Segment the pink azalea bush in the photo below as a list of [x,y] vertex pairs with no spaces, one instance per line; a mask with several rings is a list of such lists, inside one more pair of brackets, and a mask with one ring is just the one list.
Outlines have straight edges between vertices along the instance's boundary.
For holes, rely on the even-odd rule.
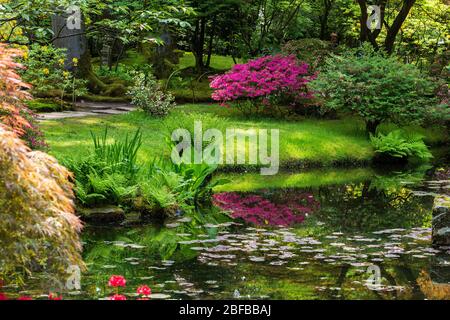
[[260,226],[263,225],[288,226],[302,223],[307,215],[316,211],[320,205],[314,198],[312,194],[306,193],[293,195],[287,200],[280,204],[275,203],[258,195],[242,195],[232,192],[226,192],[213,195],[213,203],[223,210],[230,212],[232,217],[243,219],[245,222]]
[[224,104],[232,102],[238,107],[243,109],[243,106],[250,104],[258,110],[261,106],[268,107],[281,104],[294,106],[312,98],[313,94],[308,90],[307,84],[316,77],[310,74],[308,64],[298,61],[294,55],[285,56],[281,55],[267,56],[252,60],[245,64],[237,64],[228,73],[213,77],[210,86],[214,91],[212,97],[215,101],[219,101]]

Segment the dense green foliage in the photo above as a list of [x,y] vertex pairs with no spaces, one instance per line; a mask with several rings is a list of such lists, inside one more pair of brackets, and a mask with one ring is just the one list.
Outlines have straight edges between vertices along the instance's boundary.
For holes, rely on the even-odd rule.
[[363,118],[366,123],[368,132],[374,133],[380,123],[388,121],[400,124],[410,123],[414,122],[419,123],[425,119],[428,110],[438,104],[434,92],[437,85],[412,65],[402,63],[394,57],[387,57],[366,46],[361,49],[350,50],[341,55],[334,55],[326,61],[326,65],[312,86],[324,100],[324,107],[329,110],[350,112]]
[[81,231],[81,224],[74,212],[72,185],[69,181],[70,173],[53,158],[44,153],[37,151],[32,151],[10,131],[0,125],[0,218],[2,222],[0,226],[0,279],[6,279],[10,282],[22,282],[35,271],[46,271],[52,281],[61,280],[69,266],[84,266],[80,255],[81,245],[77,234]]
[[370,136],[371,142],[375,149],[375,152],[380,154],[402,159],[415,158],[422,160],[427,160],[433,157],[431,153],[423,141],[423,136],[416,134],[405,134],[405,132],[401,130],[395,130],[386,135],[380,134],[377,136]]
[[61,102],[66,95],[74,102],[77,97],[86,93],[86,81],[80,79],[76,79],[72,73],[66,70],[66,65],[76,65],[78,61],[67,61],[66,53],[66,49],[58,49],[51,45],[47,46],[41,46],[35,43],[31,47],[23,62],[25,68],[22,72],[22,76],[24,80],[32,85],[32,94],[37,97],[53,96],[61,99]]
[[151,116],[161,117],[167,115],[171,109],[175,107],[174,98],[170,93],[165,93],[152,74],[146,75],[141,73],[135,75],[135,83],[128,93],[131,98],[131,103],[142,109]]
[[142,143],[142,135],[139,129],[132,137],[126,137],[120,140],[108,140],[108,132],[106,128],[101,136],[92,133],[92,137],[94,148],[90,155],[82,160],[66,160],[67,166],[74,172],[77,198],[82,205],[87,206],[110,204],[122,205],[125,209],[138,211],[145,215],[161,217],[176,215],[177,210],[187,210],[201,203],[208,201],[213,187],[226,182],[224,180],[211,183],[211,177],[216,168],[208,165],[189,165],[183,164],[177,165],[164,158],[148,161],[144,164],[137,159],[137,155]]

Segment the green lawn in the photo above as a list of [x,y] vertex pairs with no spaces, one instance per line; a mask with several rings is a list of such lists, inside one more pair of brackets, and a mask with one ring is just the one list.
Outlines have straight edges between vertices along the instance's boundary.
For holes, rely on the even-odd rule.
[[[66,157],[78,158],[86,155],[92,145],[90,131],[101,133],[107,125],[111,138],[122,138],[128,133],[132,133],[140,127],[143,133],[143,145],[139,155],[140,161],[147,161],[158,156],[170,154],[166,142],[166,137],[168,133],[177,128],[191,128],[195,120],[203,120],[203,130],[213,127],[223,130],[227,128],[248,129],[280,129],[280,163],[282,167],[304,163],[313,164],[330,165],[334,162],[358,162],[370,160],[374,154],[369,142],[365,136],[363,123],[355,118],[346,118],[338,120],[324,120],[310,119],[291,121],[270,119],[266,118],[246,119],[234,110],[216,105],[190,105],[178,106],[166,120],[148,117],[143,112],[137,111],[121,115],[41,121],[41,125],[51,149],[50,153],[60,159]],[[423,130],[429,141],[435,142],[441,138],[438,130]]]
[[[211,63],[210,67],[219,70],[226,70],[231,69],[231,68],[234,64],[233,58],[229,56],[225,56],[215,55],[213,54],[211,57]],[[181,57],[180,62],[178,65],[178,69],[183,69],[189,67],[194,67],[195,65],[195,58],[192,52],[185,52],[183,56]],[[241,59],[237,59],[237,62],[240,63],[243,61]]]
[[[122,64],[130,66],[135,65],[140,65],[148,63],[145,56],[135,50],[128,50],[125,55],[120,61]],[[211,59],[211,67],[218,70],[229,70],[235,64],[231,56],[224,56],[212,54]],[[184,52],[183,56],[180,58],[180,62],[177,66],[178,69],[183,69],[195,66],[195,58],[192,52]],[[243,63],[242,59],[237,59],[237,63]]]
[[328,168],[326,169],[316,169],[295,173],[290,173],[280,172],[279,174],[271,176],[263,176],[258,173],[249,173],[245,174],[237,173],[221,173],[215,179],[220,179],[224,178],[231,181],[227,184],[216,187],[215,190],[219,192],[224,191],[228,192],[233,191],[248,192],[261,189],[294,188],[303,188],[354,182],[361,182],[373,178],[374,173],[371,168],[359,168],[345,169]]

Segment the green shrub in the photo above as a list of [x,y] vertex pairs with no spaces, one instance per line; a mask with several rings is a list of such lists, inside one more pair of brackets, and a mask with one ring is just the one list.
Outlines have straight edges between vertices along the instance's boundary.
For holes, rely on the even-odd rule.
[[57,97],[64,98],[67,94],[73,99],[86,93],[86,81],[74,77],[72,73],[66,70],[66,65],[76,66],[78,61],[66,61],[66,53],[65,49],[61,49],[50,46],[42,46],[35,44],[30,47],[28,54],[23,61],[26,68],[22,73],[22,76],[25,81],[33,85],[31,90],[33,95],[40,97]]
[[283,53],[288,55],[293,54],[301,61],[308,63],[313,69],[317,69],[318,67],[322,66],[325,60],[331,52],[332,48],[330,42],[317,39],[313,38],[309,39],[294,40],[290,41],[285,44],[282,49]]
[[362,48],[348,51],[340,56],[334,55],[326,60],[326,65],[316,80],[309,85],[324,99],[324,110],[351,112],[360,116],[366,121],[366,130],[374,135],[378,126],[381,122],[388,121],[398,124],[411,123],[421,123],[427,116],[428,108],[438,105],[434,94],[435,84],[418,70],[415,66],[408,64],[403,64],[394,57],[388,57],[376,52],[369,45]]
[[106,167],[112,172],[117,172],[122,173],[131,177],[135,175],[139,169],[137,165],[137,154],[142,144],[142,134],[139,128],[131,138],[127,134],[122,142],[116,140],[112,143],[108,143],[107,138],[108,134],[108,130],[106,127],[102,136],[98,136],[91,132],[94,148],[95,160],[102,163],[106,164]]
[[109,69],[109,68],[98,66],[94,66],[94,70],[97,76],[101,78],[104,82],[108,83],[115,82],[118,80],[122,81],[125,84],[129,84],[133,83],[134,72],[134,68],[128,66],[123,64],[119,64],[116,68]]
[[120,141],[108,141],[108,132],[106,128],[102,136],[92,135],[94,148],[91,155],[79,161],[66,161],[68,167],[73,171],[75,178],[75,190],[78,201],[84,206],[91,206],[109,204],[119,205],[145,213],[161,216],[172,216],[180,210],[188,210],[197,205],[206,202],[210,199],[214,187],[225,182],[223,179],[212,182],[212,176],[217,166],[183,164],[177,165],[168,159],[161,159],[153,161],[148,167],[137,163],[137,153],[141,146],[142,137],[139,129],[131,138],[127,136]]
[[416,158],[422,160],[428,160],[433,157],[431,153],[428,149],[423,140],[423,136],[416,134],[407,134],[402,130],[395,130],[386,135],[380,134],[376,137],[371,135],[370,139],[376,153],[382,155],[400,159]]
[[139,72],[135,77],[135,83],[128,93],[131,98],[131,103],[140,108],[150,115],[158,117],[162,117],[167,115],[171,109],[175,107],[174,98],[171,94],[163,92],[159,84],[151,73],[145,75]]
[[87,157],[79,161],[74,161],[66,160],[66,166],[75,174],[75,189],[78,201],[87,206],[102,204],[122,204],[127,202],[126,200],[132,198],[136,187],[136,177],[141,167],[137,163],[137,153],[142,144],[142,135],[139,129],[131,138],[127,135],[122,141],[115,140],[108,143],[108,130],[106,128],[102,136],[98,136],[92,133],[93,146],[93,152]]
[[68,109],[69,108],[64,105],[60,105],[62,104],[51,99],[32,99],[34,100],[30,100],[24,101],[24,105],[25,103],[29,109],[35,112],[54,112],[63,111]]

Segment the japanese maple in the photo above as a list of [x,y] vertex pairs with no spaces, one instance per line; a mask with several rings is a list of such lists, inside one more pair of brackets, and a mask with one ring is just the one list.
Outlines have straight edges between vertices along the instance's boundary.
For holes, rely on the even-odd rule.
[[29,146],[33,149],[47,147],[43,139],[43,135],[36,125],[35,120],[35,114],[25,106],[22,101],[32,98],[27,90],[31,88],[30,85],[22,81],[16,71],[23,66],[14,60],[24,54],[20,50],[11,48],[4,44],[0,43],[0,122],[11,128],[16,135],[26,141]]

